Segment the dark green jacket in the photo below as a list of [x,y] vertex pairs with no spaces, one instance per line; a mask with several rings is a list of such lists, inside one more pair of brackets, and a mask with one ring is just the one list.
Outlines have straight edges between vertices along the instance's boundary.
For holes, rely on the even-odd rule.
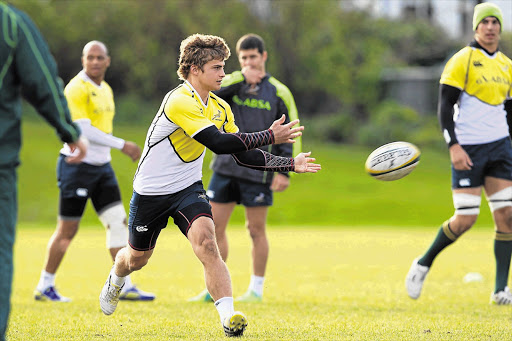
[[80,133],[79,129],[72,123],[67,104],[62,89],[62,81],[58,78],[56,64],[43,37],[35,25],[26,14],[10,5],[0,1],[0,168],[16,167],[19,163],[19,151],[21,147],[21,102],[22,92],[24,98],[35,107],[39,114],[45,118],[55,129],[57,134],[63,142],[71,142],[76,141]]

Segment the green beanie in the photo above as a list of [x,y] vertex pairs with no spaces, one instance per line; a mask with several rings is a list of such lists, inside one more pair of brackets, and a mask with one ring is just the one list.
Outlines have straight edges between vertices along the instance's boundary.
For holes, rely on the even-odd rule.
[[473,24],[473,31],[476,31],[478,25],[484,18],[489,17],[496,17],[500,23],[500,32],[502,31],[503,23],[503,18],[502,13],[499,7],[491,3],[481,3],[476,5],[474,9]]

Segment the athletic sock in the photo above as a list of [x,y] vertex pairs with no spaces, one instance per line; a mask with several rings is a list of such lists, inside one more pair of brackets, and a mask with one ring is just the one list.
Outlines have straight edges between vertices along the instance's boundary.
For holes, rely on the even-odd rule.
[[127,276],[123,278],[125,278],[124,284],[125,284],[123,288],[123,289],[127,289],[133,287],[133,283],[132,283],[130,275]]
[[122,286],[125,282],[126,277],[121,277],[116,275],[115,272],[115,265],[110,272],[111,278],[111,283],[112,283],[118,286]]
[[255,292],[258,296],[262,297],[263,291],[264,277],[260,276],[251,275],[251,278],[248,290]]
[[507,285],[512,253],[512,234],[496,232],[494,244],[494,251],[496,263],[496,267],[495,292],[503,291]]
[[453,233],[450,228],[448,220],[441,226],[441,227],[436,237],[430,247],[424,255],[418,260],[418,264],[429,267],[431,266],[436,256],[445,248],[455,242],[458,236]]
[[234,308],[233,297],[223,297],[218,300],[214,303],[220,317],[221,323],[223,323],[226,318],[232,316],[234,312]]
[[39,282],[37,286],[37,290],[41,292],[45,291],[48,288],[55,285],[55,278],[56,274],[52,274],[47,272],[44,270],[41,271],[41,276]]

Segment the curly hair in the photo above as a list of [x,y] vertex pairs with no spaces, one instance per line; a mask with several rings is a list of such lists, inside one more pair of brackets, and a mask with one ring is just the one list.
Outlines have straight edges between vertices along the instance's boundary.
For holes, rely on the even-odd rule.
[[187,80],[192,64],[203,70],[203,66],[211,60],[220,60],[224,61],[229,58],[231,52],[224,39],[220,37],[211,35],[194,34],[188,37],[181,42],[180,49],[180,54],[177,73],[180,79]]

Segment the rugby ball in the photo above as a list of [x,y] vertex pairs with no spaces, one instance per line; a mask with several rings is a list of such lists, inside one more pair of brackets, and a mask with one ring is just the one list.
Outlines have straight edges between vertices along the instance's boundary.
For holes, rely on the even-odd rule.
[[398,141],[383,145],[374,150],[368,157],[365,164],[365,169],[368,174],[377,179],[385,181],[390,181],[400,179],[411,173],[414,168],[418,165],[421,153],[419,149],[414,145],[410,143],[402,141]]

